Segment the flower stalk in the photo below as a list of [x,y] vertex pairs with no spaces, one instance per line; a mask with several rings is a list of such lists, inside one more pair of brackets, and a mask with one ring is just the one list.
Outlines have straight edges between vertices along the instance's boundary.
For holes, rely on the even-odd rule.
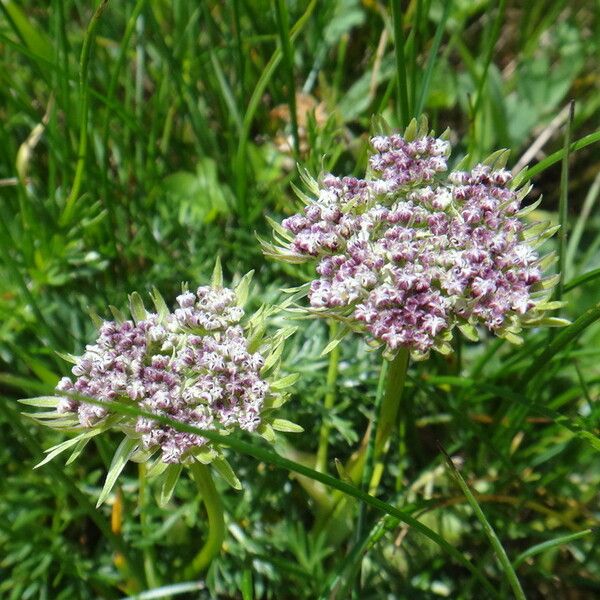
[[[138,507],[140,518],[140,527],[145,538],[150,535],[146,510],[147,496],[147,467],[145,463],[138,463],[138,470],[139,491],[138,496]],[[144,546],[143,551],[143,557],[144,571],[147,583],[150,588],[155,588],[160,586],[160,582],[155,571],[156,557],[152,546]]]
[[225,536],[225,526],[223,508],[220,496],[214,484],[209,468],[198,462],[194,462],[190,467],[191,474],[199,489],[206,509],[208,522],[208,536],[203,546],[190,565],[186,573],[187,577],[192,577],[203,571],[219,553]]
[[[374,494],[383,474],[383,464],[376,467],[376,463],[386,451],[390,435],[396,423],[401,403],[408,364],[409,353],[407,349],[401,349],[392,361],[384,360],[381,367],[375,403],[375,419],[369,432],[370,436],[367,444],[361,446],[365,452],[364,467],[361,474],[362,489]],[[364,504],[360,505],[356,531],[357,541],[362,535],[364,520]]]
[[[327,467],[329,437],[331,430],[331,426],[327,419],[327,414],[334,408],[336,397],[336,384],[338,372],[340,355],[340,348],[337,344],[330,353],[329,358],[329,363],[326,382],[326,392],[324,400],[324,407],[325,417],[321,426],[320,433],[319,443],[316,462],[316,470],[326,473]],[[330,323],[330,341],[334,340],[338,332],[338,323],[332,320]]]

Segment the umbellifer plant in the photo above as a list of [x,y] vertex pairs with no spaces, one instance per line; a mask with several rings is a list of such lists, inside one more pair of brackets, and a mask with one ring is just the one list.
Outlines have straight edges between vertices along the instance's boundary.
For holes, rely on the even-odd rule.
[[[208,565],[221,546],[225,532],[222,505],[211,475],[211,467],[233,487],[240,490],[241,484],[226,459],[222,448],[199,434],[180,432],[147,416],[152,413],[204,430],[212,430],[225,435],[237,430],[255,432],[273,442],[274,430],[301,431],[300,426],[275,417],[276,410],[286,399],[285,388],[293,383],[295,376],[277,378],[284,340],[293,332],[291,327],[265,337],[267,319],[272,309],[263,307],[245,321],[243,306],[247,297],[251,273],[243,277],[234,289],[223,287],[221,267],[218,261],[210,286],[201,286],[194,293],[184,288],[177,298],[178,307],[172,313],[156,289],[152,294],[155,312],[148,312],[137,292],[130,296],[131,320],[112,307],[114,320],[104,321],[95,316],[99,338],[80,357],[66,356],[73,364],[74,380],[65,376],[56,387],[57,395],[24,400],[29,405],[52,409],[48,412],[31,415],[48,426],[76,432],[76,436],[47,450],[47,456],[38,467],[66,451],[71,451],[67,464],[75,460],[92,438],[110,430],[122,432],[124,436],[114,455],[97,506],[107,500],[120,474],[128,461],[147,463],[146,477],[159,479],[161,506],[169,501],[182,470],[188,469],[199,487],[210,523],[208,539],[190,566],[189,573],[198,572]],[[111,410],[111,401],[125,402],[144,411],[146,416],[130,416]]]
[[562,304],[551,299],[558,275],[544,276],[544,272],[555,260],[554,254],[539,256],[537,248],[559,229],[548,223],[528,223],[523,219],[539,202],[521,209],[521,203],[532,187],[526,183],[517,184],[505,165],[510,151],[498,151],[473,168],[466,168],[468,157],[450,171],[448,163],[451,147],[446,134],[436,138],[424,118],[412,121],[402,135],[393,132],[381,121],[381,133],[371,138],[367,172],[364,179],[323,174],[317,181],[304,170],[300,172],[307,191],[296,190],[304,207],[280,224],[273,222],[274,241],[261,241],[266,255],[279,261],[314,264],[313,281],[295,290],[297,298],[306,293],[309,305],[297,309],[314,317],[325,318],[339,324],[326,351],[330,351],[352,330],[366,335],[371,346],[382,348],[383,360],[376,400],[375,435],[366,434],[360,449],[346,467],[348,474],[366,489],[375,490],[383,469],[373,471],[374,461],[382,455],[397,417],[409,359],[425,360],[433,350],[445,355],[452,353],[452,341],[456,328],[469,340],[477,341],[482,329],[516,344],[522,343],[521,332],[526,327],[563,326],[567,321],[547,315]]

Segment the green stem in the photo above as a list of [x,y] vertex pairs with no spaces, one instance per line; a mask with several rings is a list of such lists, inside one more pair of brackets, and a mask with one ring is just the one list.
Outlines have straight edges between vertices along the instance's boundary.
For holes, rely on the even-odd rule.
[[[383,472],[383,468],[379,468],[375,474],[375,462],[385,451],[389,437],[396,423],[405,382],[408,365],[409,351],[403,347],[392,361],[384,360],[380,372],[375,403],[375,417],[372,430],[376,431],[375,436],[371,434],[366,450],[365,466],[362,475],[362,489],[366,492],[376,489]],[[363,533],[365,510],[365,504],[360,504],[356,533],[356,541],[360,540]]]
[[223,508],[219,494],[214,484],[209,468],[201,463],[195,462],[190,467],[192,475],[201,493],[203,502],[207,511],[208,523],[208,536],[203,547],[196,556],[188,569],[187,576],[192,577],[205,569],[218,554],[225,536],[225,528]]
[[[324,416],[320,431],[319,443],[315,469],[322,472],[327,472],[328,449],[329,437],[331,429],[331,425],[327,418],[329,412],[334,406],[336,398],[336,390],[335,385],[337,379],[340,355],[340,347],[338,343],[331,351],[329,357],[329,363],[326,382],[326,392],[324,400]],[[330,341],[334,339],[337,334],[338,325],[336,321],[331,321],[330,326]]]
[[[148,525],[146,510],[146,487],[147,479],[146,474],[147,468],[145,463],[139,463],[138,468],[139,491],[138,498],[138,508],[140,516],[140,525],[142,533],[145,539],[148,539],[150,532]],[[156,574],[154,566],[156,563],[156,557],[152,546],[144,546],[143,551],[143,560],[145,576],[149,588],[155,588],[160,586],[160,582]]]
[[401,398],[405,383],[408,366],[409,352],[405,349],[401,349],[396,356],[389,364],[389,368],[385,390],[381,407],[381,412],[375,438],[375,458],[378,458],[384,448],[395,425],[400,405]]
[[[369,439],[366,448],[366,455],[362,472],[361,487],[364,491],[368,491],[369,485],[373,472],[376,441],[376,435],[373,435],[373,430],[379,431],[382,414],[384,391],[389,366],[389,362],[385,359],[381,366],[378,382],[374,407],[374,418],[371,429],[369,432]],[[362,536],[364,526],[365,504],[359,505],[359,511],[356,529],[356,540],[358,541]]]

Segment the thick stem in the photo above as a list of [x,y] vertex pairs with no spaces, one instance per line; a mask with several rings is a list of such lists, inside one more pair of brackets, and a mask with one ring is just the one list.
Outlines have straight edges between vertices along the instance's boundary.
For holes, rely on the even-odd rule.
[[[367,492],[376,489],[383,474],[384,466],[383,461],[375,467],[376,462],[386,451],[389,438],[397,419],[408,366],[409,351],[402,348],[391,362],[385,360],[382,364],[377,389],[375,405],[375,415],[373,425],[375,435],[371,434],[366,450],[366,456],[362,473],[362,489]],[[363,534],[365,515],[365,504],[360,504],[355,535],[356,542],[361,540]]]
[[[395,425],[397,419],[408,366],[409,352],[405,349],[401,349],[394,359],[389,363],[386,359],[382,364],[378,384],[375,405],[375,415],[372,430],[375,430],[375,435],[370,435],[367,445],[362,447],[366,453],[364,461],[359,461],[362,467],[362,487],[365,491],[376,488],[383,473],[383,468],[379,468],[375,473],[375,463],[385,451],[389,437]],[[363,508],[362,504],[357,527],[357,535],[362,535]]]
[[219,494],[215,487],[209,468],[201,463],[195,462],[190,466],[191,473],[200,491],[207,512],[208,524],[208,536],[204,545],[192,562],[186,573],[187,577],[193,577],[206,568],[219,552],[225,536],[225,528],[223,508]]
[[[381,366],[376,394],[374,409],[374,418],[372,428],[369,432],[368,442],[366,446],[366,454],[362,471],[361,487],[364,491],[368,490],[370,481],[373,474],[378,433],[380,429],[380,420],[383,415],[383,404],[384,392],[389,366],[389,362],[385,359]],[[359,509],[356,531],[356,539],[358,540],[362,537],[362,533],[364,524],[365,508],[364,504],[360,504]],[[376,435],[373,435],[373,430],[377,431]]]
[[[329,438],[331,426],[327,419],[327,413],[333,408],[336,398],[336,389],[335,387],[337,379],[340,355],[340,346],[336,345],[330,352],[326,384],[326,392],[324,400],[324,408],[325,416],[321,425],[316,464],[316,470],[323,472],[327,471],[328,450]],[[331,321],[330,326],[330,341],[334,339],[337,334],[338,325],[336,321]]]
[[375,437],[375,458],[378,458],[384,449],[391,433],[396,423],[405,382],[408,365],[409,353],[407,349],[401,349],[396,356],[389,364],[386,383],[385,390],[381,406],[381,411]]
[[[150,534],[146,514],[146,484],[147,480],[146,475],[146,464],[141,462],[138,466],[139,485],[138,508],[140,516],[140,524],[143,535],[146,539]],[[156,562],[154,551],[152,546],[144,546],[143,555],[144,570],[149,589],[150,588],[160,587],[160,582],[156,574],[154,566]]]

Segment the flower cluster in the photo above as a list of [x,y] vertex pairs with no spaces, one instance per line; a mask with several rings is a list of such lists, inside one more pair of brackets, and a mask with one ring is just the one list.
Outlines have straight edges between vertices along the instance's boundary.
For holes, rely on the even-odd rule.
[[[265,244],[267,255],[296,262],[315,260],[317,277],[307,291],[313,313],[343,320],[352,328],[365,331],[391,355],[401,348],[409,348],[414,358],[425,358],[432,349],[448,353],[453,327],[458,326],[469,338],[476,339],[476,326],[484,326],[495,334],[518,343],[521,327],[541,323],[545,311],[557,306],[547,301],[549,283],[542,280],[543,263],[535,249],[536,244],[553,233],[545,224],[528,229],[520,219],[519,206],[528,189],[513,190],[510,173],[503,168],[503,156],[496,154],[491,160],[468,171],[448,172],[449,142],[427,134],[426,128],[413,126],[410,140],[397,135],[373,137],[367,179],[339,178],[327,174],[319,184],[304,177],[316,199],[303,196],[306,204],[303,212],[284,220],[276,229],[277,245]],[[559,320],[545,319],[548,324],[560,324]]]
[[[57,385],[56,415],[74,419],[76,425],[83,429],[100,428],[112,418],[118,421],[112,425],[139,442],[135,450],[150,454],[160,449],[160,459],[164,464],[185,463],[201,454],[203,459],[217,455],[211,443],[200,434],[180,432],[149,417],[125,417],[113,414],[109,402],[116,400],[128,402],[147,412],[167,417],[203,430],[215,430],[225,433],[238,429],[252,432],[257,431],[267,437],[277,424],[270,416],[273,408],[282,402],[281,385],[276,385],[278,392],[272,389],[266,374],[272,375],[278,361],[270,358],[279,348],[288,333],[280,332],[266,342],[256,335],[256,327],[264,328],[264,311],[258,313],[259,324],[253,319],[242,327],[243,310],[241,306],[249,278],[235,291],[216,285],[199,287],[195,293],[184,291],[177,299],[178,307],[170,314],[160,297],[155,301],[157,312],[147,312],[138,294],[131,296],[133,320],[102,321],[96,343],[87,346],[84,355],[73,359],[73,380],[66,376]],[[101,403],[94,404],[77,400],[79,396],[92,397]],[[293,431],[293,424],[275,419],[285,425],[284,429]]]

